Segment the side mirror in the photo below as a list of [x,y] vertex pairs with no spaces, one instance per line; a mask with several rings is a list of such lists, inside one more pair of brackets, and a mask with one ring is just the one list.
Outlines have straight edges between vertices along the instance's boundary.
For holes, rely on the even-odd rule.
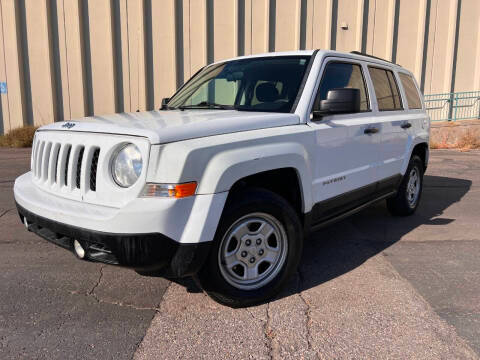
[[321,100],[319,110],[313,112],[313,118],[319,118],[326,115],[338,114],[355,113],[360,112],[360,90],[353,88],[341,88],[328,91],[326,100]]
[[170,99],[171,98],[163,98],[161,104],[161,110],[167,110],[167,105]]

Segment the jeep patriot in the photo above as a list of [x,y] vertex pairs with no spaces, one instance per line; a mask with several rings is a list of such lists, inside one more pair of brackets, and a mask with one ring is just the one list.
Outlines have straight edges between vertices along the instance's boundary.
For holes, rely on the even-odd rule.
[[428,164],[430,123],[418,85],[410,72],[398,65],[364,54],[317,50],[274,53],[241,57],[206,65],[168,99],[164,99],[161,110],[88,117],[77,121],[59,122],[39,128],[35,134],[31,159],[31,171],[15,179],[14,193],[19,215],[28,230],[72,252],[81,259],[129,267],[144,275],[158,274],[171,277],[194,276],[205,291],[217,301],[233,307],[247,306],[266,301],[278,293],[299,264],[303,242],[308,233],[354,213],[377,201],[385,200],[392,216],[413,215],[420,202],[424,173]]

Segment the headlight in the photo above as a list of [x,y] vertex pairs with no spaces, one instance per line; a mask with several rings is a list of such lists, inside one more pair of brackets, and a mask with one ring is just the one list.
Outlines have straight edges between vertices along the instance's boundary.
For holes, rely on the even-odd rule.
[[132,144],[126,144],[118,150],[114,155],[112,159],[111,166],[112,177],[117,184],[122,187],[130,187],[137,181],[142,171],[143,163],[140,151],[136,145]]

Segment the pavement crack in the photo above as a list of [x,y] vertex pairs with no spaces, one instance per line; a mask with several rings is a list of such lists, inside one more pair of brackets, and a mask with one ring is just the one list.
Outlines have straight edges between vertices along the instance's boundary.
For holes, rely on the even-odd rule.
[[298,270],[299,281],[298,290],[298,295],[301,300],[304,304],[306,308],[305,307],[304,315],[306,319],[306,329],[307,335],[306,333],[307,346],[308,350],[314,352],[317,359],[321,359],[319,355],[314,349],[312,345],[311,322],[312,324],[311,309],[311,305],[309,301],[303,296],[302,290],[304,282],[304,277],[301,271]]
[[[104,275],[104,270],[107,265],[105,265],[100,267],[100,273],[98,278],[96,282],[91,289],[85,295],[93,298],[96,302],[104,304],[114,305],[122,307],[130,308],[136,310],[149,310],[157,312],[159,311],[159,307],[144,307],[136,306],[132,304],[127,304],[117,301],[105,300],[99,297],[95,292],[102,280]],[[74,295],[78,294],[78,292],[70,291],[71,294]]]
[[266,323],[264,322],[266,321],[258,317],[247,308],[245,308],[245,310],[253,319],[262,323]]
[[[92,297],[97,303],[101,303],[106,304],[129,308],[136,310],[149,310],[159,312],[159,307],[146,307],[136,306],[132,304],[127,304],[120,302],[114,301],[110,301],[99,298],[96,294],[90,292],[95,289],[93,289],[87,292],[74,290],[62,289],[56,288],[40,287],[29,285],[23,284],[22,286],[33,290],[44,291],[46,290],[54,292],[65,292],[70,295],[75,296],[81,296]],[[98,286],[98,284],[95,285]]]
[[7,214],[9,212],[15,209],[8,209],[4,211],[5,212],[0,213],[0,218]]
[[140,307],[130,304],[125,304],[121,302],[112,301],[108,301],[101,299],[96,293],[95,295],[95,290],[97,289],[101,282],[104,275],[103,271],[106,266],[106,265],[100,267],[100,273],[98,279],[90,291],[88,291],[86,295],[94,298],[98,303],[102,303],[119,306],[131,308],[137,310],[150,310],[157,311],[160,309],[157,307]]
[[270,307],[270,303],[267,304],[266,313],[267,318],[264,322],[264,332],[268,354],[270,359],[274,359],[274,350],[273,341],[275,337],[275,334],[273,330],[270,325],[271,324]]
[[160,309],[156,307],[141,307],[130,304],[125,304],[121,302],[111,301],[107,301],[94,296],[98,303],[113,305],[129,308],[135,310],[143,311],[146,310],[154,311],[156,313],[160,311]]
[[94,292],[95,290],[99,285],[103,277],[103,270],[105,267],[106,266],[101,266],[100,268],[100,272],[99,277],[97,281],[94,285],[90,291],[88,291],[87,295],[93,297],[99,301],[99,300],[95,293]]

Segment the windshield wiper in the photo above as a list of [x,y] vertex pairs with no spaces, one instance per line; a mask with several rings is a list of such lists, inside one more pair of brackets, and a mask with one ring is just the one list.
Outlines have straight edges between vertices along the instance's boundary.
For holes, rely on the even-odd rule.
[[181,110],[190,109],[213,109],[230,110],[235,109],[235,107],[230,105],[226,105],[208,102],[207,101],[203,101],[199,103],[192,105],[184,105],[177,107]]

